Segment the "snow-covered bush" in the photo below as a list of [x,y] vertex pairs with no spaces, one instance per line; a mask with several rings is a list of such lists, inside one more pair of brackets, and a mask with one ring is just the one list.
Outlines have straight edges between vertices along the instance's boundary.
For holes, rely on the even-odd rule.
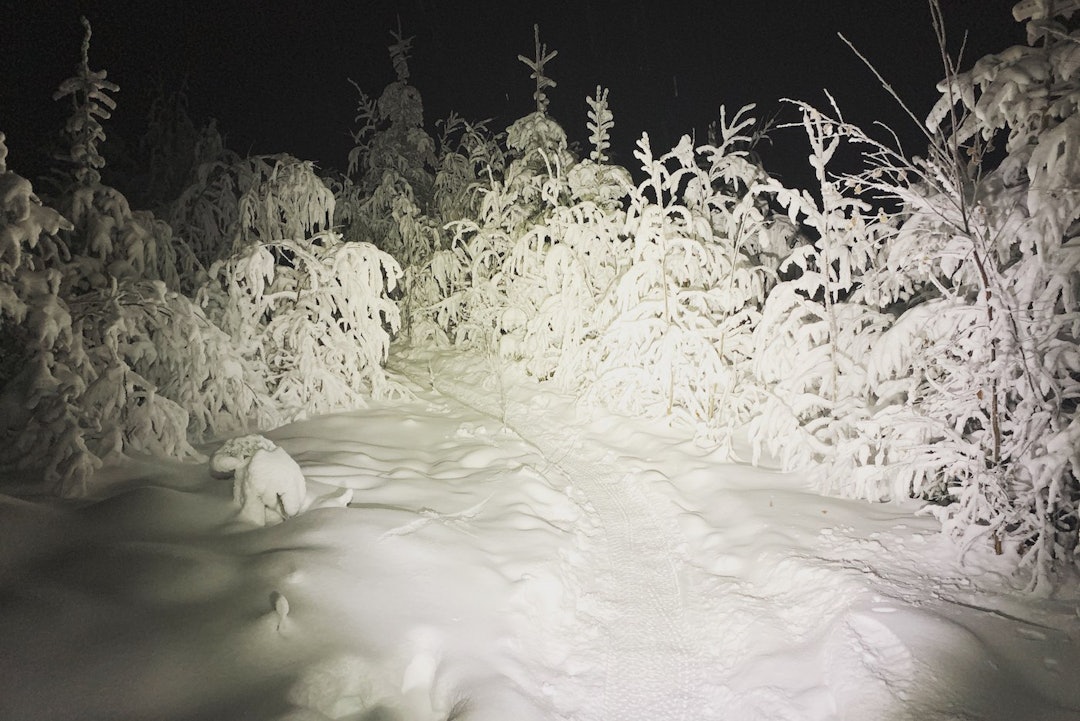
[[[159,394],[154,383],[135,370],[137,356],[156,356],[157,352],[143,329],[128,333],[127,318],[120,300],[121,290],[92,291],[73,298],[60,297],[60,273],[53,268],[40,272],[29,271],[19,278],[20,293],[29,310],[20,322],[4,330],[24,344],[17,354],[23,364],[19,372],[4,378],[5,434],[5,463],[43,471],[44,479],[63,495],[78,495],[85,492],[85,482],[101,462],[127,452],[154,453],[178,457],[197,457],[187,440],[188,413],[175,402]],[[126,306],[146,314],[145,297]],[[160,294],[165,295],[164,285],[157,284]],[[187,338],[179,346],[186,348]]]
[[201,441],[250,427],[264,428],[280,422],[280,417],[270,397],[267,378],[258,364],[247,362],[240,357],[234,340],[207,317],[202,308],[182,294],[168,290],[161,282],[124,283],[109,291],[83,295],[71,302],[85,328],[95,328],[97,335],[86,339],[88,347],[108,346],[127,367],[153,385],[156,394],[171,400],[186,411],[185,436]]
[[166,289],[160,281],[124,282],[105,289],[88,291],[67,299],[34,297],[35,313],[49,320],[56,336],[38,339],[38,347],[27,354],[23,371],[11,380],[6,391],[7,400],[17,412],[11,420],[13,461],[23,468],[44,462],[45,475],[65,496],[82,494],[89,474],[103,462],[131,453],[183,458],[198,458],[188,438],[201,440],[254,425],[265,426],[278,421],[263,379],[237,358],[230,338],[208,321],[202,311],[183,295]]
[[875,339],[891,319],[876,308],[859,302],[863,274],[873,265],[891,228],[887,216],[877,214],[868,202],[845,194],[843,185],[829,175],[828,164],[844,140],[837,131],[838,123],[801,102],[802,126],[811,145],[810,161],[819,184],[820,200],[807,191],[789,190],[775,181],[768,181],[778,203],[787,210],[790,220],[801,228],[803,239],[779,265],[782,280],[769,294],[753,334],[753,372],[756,383],[767,391],[748,426],[756,457],[766,450],[788,468],[813,466],[823,490],[878,500],[897,496],[873,477],[867,478],[868,466],[880,461],[878,445],[865,423],[875,404],[865,364]]
[[[885,181],[877,184],[904,202],[908,216],[884,263],[901,281],[891,288],[894,301],[907,304],[926,321],[916,339],[907,331],[891,348],[908,350],[882,373],[907,385],[906,412],[926,429],[914,448],[919,462],[904,472],[913,485],[941,484],[950,503],[941,513],[947,529],[968,544],[981,541],[1020,552],[1036,589],[1047,589],[1052,563],[1076,556],[1080,534],[1080,416],[1080,282],[1080,30],[1069,29],[1073,8],[1031,19],[1027,24],[1029,44],[980,59],[968,73],[950,66],[940,88],[943,96],[926,121],[936,140],[927,159],[900,167],[917,181],[895,184],[889,171],[901,164],[883,159]],[[994,168],[984,159],[987,147],[1004,135],[1005,158]],[[901,270],[917,259],[922,273],[914,278]]]
[[609,406],[628,412],[679,415],[725,444],[735,428],[749,419],[758,395],[751,373],[752,331],[780,260],[787,252],[793,230],[785,218],[776,219],[768,206],[775,189],[749,154],[750,107],[721,122],[717,144],[695,148],[688,137],[669,153],[656,157],[645,135],[636,154],[647,179],[635,186],[627,170],[606,162],[613,118],[603,88],[587,101],[591,157],[579,163],[569,149],[565,131],[547,112],[546,91],[555,85],[545,67],[557,55],[541,43],[536,32],[534,58],[519,57],[532,70],[536,110],[511,124],[506,133],[506,164],[482,173],[472,187],[478,202],[474,212],[450,223],[452,247],[432,255],[430,279],[442,298],[421,308],[456,344],[519,362],[537,378],[558,380]]
[[[757,437],[773,444],[789,463],[817,462],[824,488],[873,499],[913,495],[934,501],[946,529],[966,547],[978,542],[1015,553],[1030,573],[1032,589],[1046,590],[1054,563],[1076,558],[1080,529],[1080,428],[1077,410],[1080,388],[1080,121],[1079,31],[1069,30],[1064,17],[1043,16],[1028,22],[1030,44],[981,59],[968,73],[948,63],[940,101],[927,119],[929,149],[925,158],[911,158],[842,120],[802,106],[823,196],[820,206],[809,197],[778,193],[779,200],[818,236],[784,262],[796,277],[778,286],[766,303],[765,320],[758,330],[759,377],[770,386],[773,400],[755,421]],[[841,181],[826,177],[822,167],[844,138],[862,145],[868,168]],[[861,192],[884,196],[901,208],[891,220],[859,199]],[[1004,135],[1005,159],[991,163],[989,150]],[[938,6],[931,3],[940,44],[945,45]],[[764,354],[769,345],[795,352]]]
[[480,200],[477,214],[450,223],[454,238],[451,250],[433,257],[433,278],[445,297],[429,307],[433,318],[456,343],[522,363],[528,372],[542,379],[554,378],[583,390],[587,396],[624,411],[679,415],[706,430],[716,440],[727,443],[734,428],[747,421],[757,396],[750,369],[752,330],[780,259],[786,254],[793,231],[787,220],[774,218],[768,204],[773,190],[761,168],[749,160],[749,107],[722,123],[719,145],[695,148],[688,137],[669,153],[655,158],[646,135],[636,152],[647,179],[636,187],[625,169],[604,162],[612,118],[603,89],[588,101],[591,159],[578,163],[569,151],[564,130],[546,114],[546,89],[552,86],[543,67],[554,55],[536,39],[536,59],[523,59],[534,72],[537,110],[512,124],[506,134],[508,164],[501,175],[482,173],[475,187]]
[[616,275],[597,303],[593,329],[597,340],[589,345],[584,372],[590,377],[589,394],[621,409],[652,414],[676,414],[710,434],[718,443],[727,444],[733,430],[746,422],[759,394],[749,369],[753,353],[752,334],[767,292],[775,281],[776,264],[788,248],[790,225],[770,216],[765,172],[746,159],[748,138],[739,132],[753,123],[748,107],[737,113],[729,125],[723,116],[721,145],[695,148],[687,135],[674,149],[659,157],[653,154],[647,134],[639,141],[636,155],[647,178],[630,191]]
[[403,333],[415,342],[443,342],[446,338],[444,327],[449,324],[436,322],[433,311],[445,299],[451,297],[467,286],[464,269],[445,237],[454,224],[479,216],[485,178],[489,182],[502,177],[505,167],[505,152],[483,122],[469,123],[452,114],[448,119],[436,123],[442,128],[438,143],[439,149],[431,214],[419,217],[397,214],[400,236],[409,237],[423,233],[430,239],[427,243],[412,242],[412,248],[426,248],[426,254],[414,255],[412,264],[404,266],[403,297]]
[[233,478],[233,499],[240,507],[240,518],[260,526],[274,524],[296,515],[302,510],[306,497],[306,480],[299,466],[290,455],[267,438],[260,435],[248,435],[227,440],[210,458],[211,473],[217,478]]
[[198,166],[193,181],[173,205],[169,221],[175,232],[186,239],[198,261],[205,267],[243,249],[248,243],[303,238],[328,229],[333,221],[335,209],[334,195],[326,183],[315,174],[313,164],[285,154],[241,158],[223,149],[215,158]]
[[76,185],[62,197],[61,206],[74,227],[67,237],[74,257],[64,268],[66,286],[74,293],[107,286],[111,279],[160,280],[173,289],[179,289],[183,278],[197,278],[199,265],[185,243],[174,235],[171,227],[148,211],[132,210],[125,196],[116,189],[95,181]]
[[242,251],[212,266],[211,281],[199,294],[207,313],[231,338],[237,354],[263,374],[275,404],[291,416],[312,414],[360,405],[370,396],[385,398],[402,392],[383,371],[392,336],[400,326],[399,308],[390,297],[402,273],[392,257],[367,243],[346,242],[336,233],[323,232],[306,241],[286,239],[249,245]]

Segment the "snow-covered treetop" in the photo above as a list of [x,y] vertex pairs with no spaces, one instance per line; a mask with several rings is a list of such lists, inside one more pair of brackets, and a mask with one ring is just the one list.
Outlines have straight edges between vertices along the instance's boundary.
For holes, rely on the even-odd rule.
[[557,83],[545,75],[544,70],[545,65],[557,56],[558,51],[548,52],[546,44],[541,44],[539,37],[539,25],[534,25],[535,56],[533,60],[519,54],[518,59],[529,67],[532,71],[529,77],[536,80],[536,88],[533,95],[538,113],[545,113],[549,102],[546,96],[545,90],[550,87],[556,87]]
[[608,106],[608,90],[598,85],[596,89],[596,96],[585,98],[589,106],[587,128],[590,134],[590,142],[594,146],[589,158],[598,163],[606,163],[608,159],[606,151],[610,146],[610,132],[614,125],[613,115]]
[[72,98],[73,111],[64,128],[64,134],[70,144],[69,155],[60,157],[75,165],[74,176],[78,182],[85,185],[92,185],[100,181],[100,170],[106,162],[98,150],[98,145],[106,139],[101,121],[109,118],[116,105],[108,93],[119,91],[119,86],[107,80],[107,71],[91,71],[89,67],[89,50],[92,33],[89,21],[83,16],[82,21],[85,33],[81,48],[81,59],[74,75],[63,82],[53,96],[54,101],[68,97]]
[[405,82],[409,79],[410,73],[408,66],[408,59],[412,44],[413,36],[402,38],[400,25],[398,31],[391,31],[391,35],[395,42],[389,46],[389,51],[393,67],[395,71],[398,81]]
[[538,111],[523,117],[514,122],[507,130],[507,146],[523,155],[537,149],[545,151],[562,151],[568,147],[567,137],[564,129],[554,120],[544,113]]

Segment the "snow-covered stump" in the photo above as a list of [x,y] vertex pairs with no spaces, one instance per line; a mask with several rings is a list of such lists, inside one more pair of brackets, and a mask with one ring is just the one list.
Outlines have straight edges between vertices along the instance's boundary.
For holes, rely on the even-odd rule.
[[240,505],[240,518],[260,526],[278,523],[297,514],[302,510],[307,494],[306,480],[299,466],[286,451],[261,435],[255,434],[229,439],[210,458],[210,472],[216,478],[233,478],[233,500]]

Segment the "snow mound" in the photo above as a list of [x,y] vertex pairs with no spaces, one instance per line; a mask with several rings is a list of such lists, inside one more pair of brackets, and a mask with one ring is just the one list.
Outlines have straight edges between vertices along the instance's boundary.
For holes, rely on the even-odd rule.
[[277,523],[298,514],[302,510],[307,494],[306,480],[299,466],[287,452],[265,437],[255,434],[227,440],[210,459],[211,474],[219,478],[233,477],[233,498],[240,506],[240,517],[259,526]]

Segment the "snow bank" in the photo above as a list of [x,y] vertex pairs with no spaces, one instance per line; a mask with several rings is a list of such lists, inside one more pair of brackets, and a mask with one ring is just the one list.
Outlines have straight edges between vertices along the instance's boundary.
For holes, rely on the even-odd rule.
[[[433,358],[437,387],[449,377],[468,404],[414,385],[414,401],[378,404],[359,412],[316,418],[225,444],[210,462],[213,474],[245,474],[253,499],[265,487],[299,496],[298,477],[281,453],[305,470],[308,495],[288,524],[236,527],[236,505],[224,482],[208,478],[205,465],[149,462],[108,469],[113,496],[78,505],[0,497],[0,718],[81,721],[124,719],[307,721],[659,721],[1074,721],[1080,717],[1080,621],[1077,594],[1037,600],[1008,588],[1008,562],[973,552],[962,568],[932,517],[912,515],[912,506],[821,497],[796,476],[724,463],[664,424],[600,414],[589,422],[575,415],[574,403],[510,374],[500,380],[474,359],[447,364]],[[261,499],[249,506],[267,516],[273,510]],[[500,404],[494,416],[467,407]],[[426,361],[411,366],[426,381]]]

